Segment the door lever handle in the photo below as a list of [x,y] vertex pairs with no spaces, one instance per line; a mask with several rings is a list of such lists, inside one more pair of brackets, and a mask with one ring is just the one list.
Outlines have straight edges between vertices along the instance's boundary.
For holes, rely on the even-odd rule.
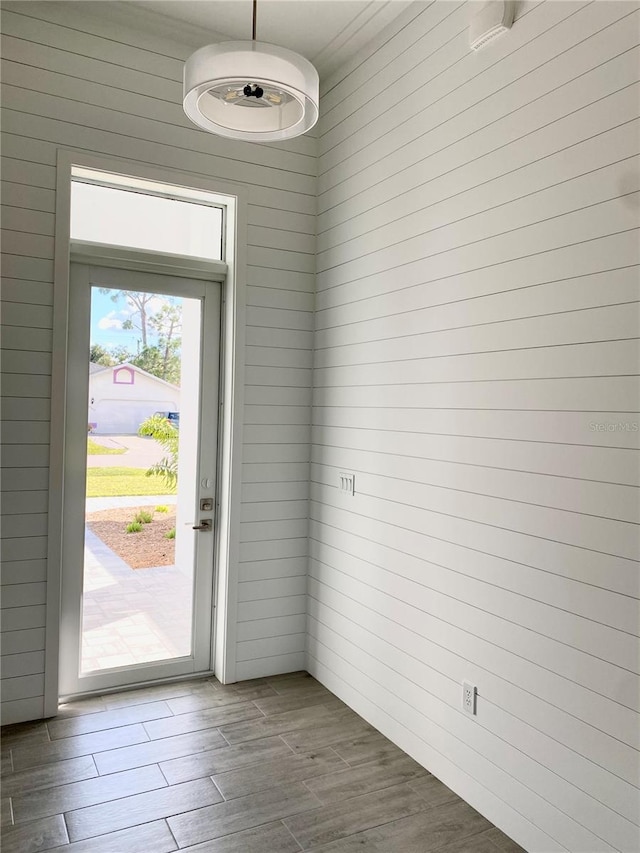
[[202,519],[200,524],[191,526],[193,530],[204,531],[212,531],[212,519]]

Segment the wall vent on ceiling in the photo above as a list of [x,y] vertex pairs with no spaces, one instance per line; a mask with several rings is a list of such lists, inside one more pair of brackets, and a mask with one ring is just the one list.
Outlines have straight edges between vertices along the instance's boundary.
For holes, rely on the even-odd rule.
[[477,9],[472,14],[469,27],[471,49],[475,51],[485,47],[488,43],[509,30],[512,26],[514,14],[514,0],[487,0],[487,2],[475,2],[471,4],[472,10]]

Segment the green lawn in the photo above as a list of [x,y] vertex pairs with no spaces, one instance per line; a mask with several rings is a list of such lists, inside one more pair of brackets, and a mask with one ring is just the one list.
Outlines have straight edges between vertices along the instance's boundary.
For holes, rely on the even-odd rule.
[[126,448],[113,448],[104,446],[88,437],[87,450],[88,455],[118,455],[126,452]]
[[163,479],[157,476],[146,477],[146,469],[119,467],[110,467],[108,468],[89,468],[87,472],[87,497],[137,496],[175,494],[175,489],[168,488]]

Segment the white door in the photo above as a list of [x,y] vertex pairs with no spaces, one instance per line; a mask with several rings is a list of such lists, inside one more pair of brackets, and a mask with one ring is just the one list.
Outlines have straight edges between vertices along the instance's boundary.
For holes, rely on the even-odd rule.
[[[65,440],[60,681],[61,697],[212,670],[212,660],[216,466],[217,454],[220,309],[220,283],[93,264],[71,265]],[[142,359],[141,367],[180,387],[180,419],[145,421],[152,434],[129,436],[92,435],[88,443],[89,360],[105,327],[115,342],[130,339],[118,333],[139,329],[143,321],[146,346],[128,358]],[[117,392],[123,404],[123,424],[126,412],[138,404]],[[101,349],[123,355],[126,347],[100,344]],[[135,315],[136,299],[145,304],[145,317]],[[112,309],[105,314],[104,299],[112,299]],[[172,323],[164,322],[170,310]],[[123,391],[137,392],[134,385]]]

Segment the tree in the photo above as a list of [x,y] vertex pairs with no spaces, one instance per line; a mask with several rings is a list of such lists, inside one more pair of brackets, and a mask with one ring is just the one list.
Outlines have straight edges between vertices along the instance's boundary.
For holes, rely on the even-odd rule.
[[[112,360],[109,364],[117,364],[127,361],[155,376],[176,385],[180,385],[181,359],[180,355],[182,322],[182,306],[172,297],[161,297],[157,294],[105,288],[100,288],[100,292],[109,295],[112,301],[117,303],[123,298],[134,313],[121,324],[124,330],[138,329],[141,335],[138,353],[132,353],[124,346],[113,347],[109,350],[100,347]],[[154,310],[159,302],[161,307]]]
[[137,355],[130,358],[130,363],[155,376],[166,381],[179,386],[180,382],[180,375],[181,361],[179,353],[173,353],[165,360],[165,354],[159,346],[150,346],[143,350]]
[[171,489],[176,487],[178,478],[178,454],[179,432],[163,415],[153,415],[145,420],[141,425],[138,432],[142,436],[152,436],[167,452],[167,456],[149,468],[146,472],[146,476],[159,475]]
[[148,329],[150,304],[155,297],[155,294],[144,292],[139,292],[127,290],[114,290],[110,288],[99,288],[101,293],[109,295],[112,301],[116,303],[121,299],[125,300],[129,307],[133,309],[132,315],[123,322],[122,328],[126,330],[137,329],[141,334],[142,349],[146,348],[148,344]]
[[113,355],[106,348],[99,344],[95,343],[90,346],[90,363],[99,364],[105,366],[113,366],[115,362]]
[[[162,354],[162,366],[161,373],[157,374],[161,378],[178,384],[180,380],[180,362],[178,354],[181,346],[182,314],[181,306],[177,305],[173,302],[168,302],[163,305],[158,312],[149,318],[149,324],[158,335],[158,346]],[[177,374],[177,376],[169,379],[169,374]]]
[[131,356],[130,363],[155,376],[162,378],[163,367],[162,362],[162,354],[160,350],[157,346],[148,346],[135,356]]
[[133,355],[129,351],[124,345],[119,345],[111,348],[109,351],[110,354],[113,359],[113,364],[121,364],[126,362],[130,362]]

